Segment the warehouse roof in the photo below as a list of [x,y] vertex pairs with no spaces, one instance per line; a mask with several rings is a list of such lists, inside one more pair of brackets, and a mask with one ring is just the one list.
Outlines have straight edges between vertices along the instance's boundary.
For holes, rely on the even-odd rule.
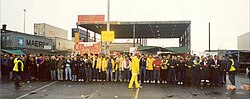
[[[178,38],[182,36],[185,32],[187,28],[191,25],[191,21],[142,21],[126,22],[122,22],[114,21],[109,23],[112,25],[110,25],[111,29],[109,30],[115,31],[115,38],[133,38],[133,27],[135,24],[135,29],[136,33],[135,37],[138,38],[159,38],[157,37],[164,38]],[[101,32],[106,30],[106,22],[96,23],[89,23],[79,22],[78,25],[79,26],[83,28],[87,29],[100,34]]]

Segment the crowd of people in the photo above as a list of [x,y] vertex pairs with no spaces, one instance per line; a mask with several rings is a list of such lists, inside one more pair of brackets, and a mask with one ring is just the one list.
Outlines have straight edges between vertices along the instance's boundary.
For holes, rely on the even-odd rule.
[[[31,55],[33,54],[20,56],[21,55],[1,55],[1,70],[2,80],[7,81],[11,81],[15,79],[16,83],[16,86],[20,86],[18,81],[21,80],[21,82],[44,81],[54,80],[65,81],[79,81],[92,82],[96,81],[129,82],[133,76],[138,76],[134,79],[141,83],[151,83],[182,84],[200,85],[200,84],[217,86],[226,83],[226,73],[229,72],[229,79],[234,86],[235,84],[235,73],[236,69],[234,65],[234,61],[231,56],[226,58],[223,56],[213,56],[211,55],[207,57],[203,56],[200,57],[195,55],[188,55],[184,57],[172,54],[165,55],[154,55],[140,54],[133,60],[134,57],[130,54],[126,55],[127,54],[121,55],[119,53],[115,55],[90,54],[70,56],[70,55],[65,56],[61,55],[53,56],[55,55],[45,55],[41,54],[37,56],[38,55]],[[132,64],[139,64],[139,71],[137,75],[133,75]]]

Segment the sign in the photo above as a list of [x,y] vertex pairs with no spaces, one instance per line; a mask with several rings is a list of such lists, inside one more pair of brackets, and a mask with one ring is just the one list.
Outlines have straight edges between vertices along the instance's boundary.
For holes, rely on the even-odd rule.
[[74,38],[76,43],[79,42],[80,38],[80,33],[79,32],[75,32],[75,37]]
[[45,49],[52,49],[51,46],[49,46],[45,45],[44,48]]
[[23,47],[24,45],[24,37],[18,37],[18,46],[19,46]]
[[[26,39],[23,37],[17,37],[18,41],[17,43],[19,44],[16,44],[20,47],[28,47],[28,46],[32,47],[43,48],[48,45],[49,45],[49,42],[44,41],[40,40],[32,39],[27,39],[26,37]],[[50,48],[51,50],[51,45]],[[47,46],[46,48],[48,48]]]
[[114,40],[114,31],[103,31],[101,32],[102,40],[103,41],[110,41],[110,42]]
[[105,16],[103,15],[78,15],[78,22],[92,23],[97,23],[104,22]]
[[50,44],[47,42],[35,40],[30,40],[26,39],[26,45],[29,46],[41,47],[45,47],[43,46]]

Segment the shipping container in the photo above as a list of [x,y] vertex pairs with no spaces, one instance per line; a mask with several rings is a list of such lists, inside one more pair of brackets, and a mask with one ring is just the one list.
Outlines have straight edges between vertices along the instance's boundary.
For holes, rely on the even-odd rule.
[[53,40],[42,36],[37,36],[29,34],[22,33],[16,32],[10,32],[6,33],[2,33],[1,36],[2,37],[1,44],[2,44],[1,46],[2,48],[13,49],[19,49],[17,48],[26,49],[37,49],[44,50],[42,49],[47,50],[52,50],[52,48],[51,48],[53,45]]
[[68,32],[65,30],[51,25],[44,23],[35,23],[34,26],[34,34],[36,35],[48,37],[57,37],[61,38],[68,39]]

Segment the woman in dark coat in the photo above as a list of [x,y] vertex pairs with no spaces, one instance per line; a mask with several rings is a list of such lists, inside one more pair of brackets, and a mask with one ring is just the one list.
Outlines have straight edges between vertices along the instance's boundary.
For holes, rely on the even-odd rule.
[[75,56],[71,66],[73,67],[71,67],[72,71],[72,81],[77,81],[78,69],[78,63],[77,65],[78,61],[77,63],[77,57]]
[[38,78],[37,75],[37,66],[35,62],[35,58],[33,57],[31,58],[30,59],[30,63],[29,64],[30,68],[29,68],[31,80],[36,80]]

